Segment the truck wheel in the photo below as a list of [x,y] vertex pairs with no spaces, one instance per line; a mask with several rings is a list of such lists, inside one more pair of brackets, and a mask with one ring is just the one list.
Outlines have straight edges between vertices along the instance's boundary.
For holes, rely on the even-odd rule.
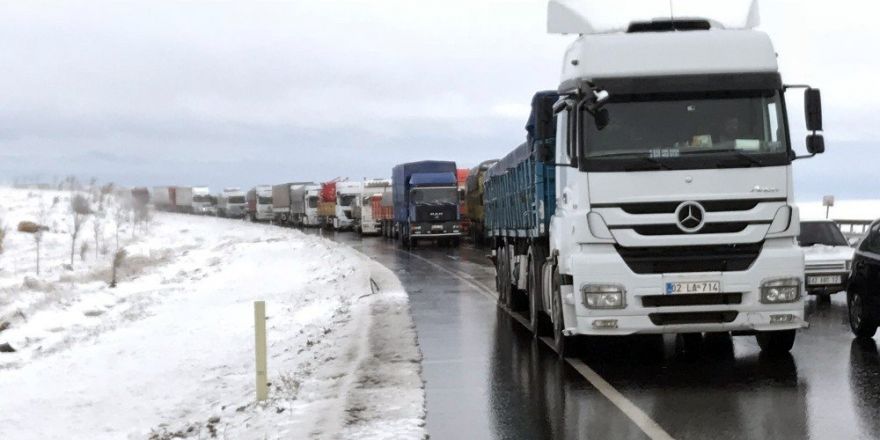
[[780,331],[770,331],[760,332],[755,336],[762,352],[770,354],[781,354],[789,352],[792,348],[796,337],[796,330],[784,330]]
[[527,294],[529,302],[529,306],[530,324],[535,338],[543,336],[547,336],[551,333],[548,328],[546,317],[542,309],[543,271],[543,265],[546,260],[546,256],[541,246],[531,246],[529,253],[529,258],[527,278]]
[[461,244],[461,239],[457,237],[452,239],[452,246],[456,248],[458,248]]
[[871,303],[867,304],[862,294],[854,292],[847,292],[848,313],[850,326],[853,333],[860,338],[872,338],[875,334],[878,327],[878,320],[875,313],[872,309]]
[[570,355],[572,351],[571,337],[567,336],[563,334],[564,326],[564,315],[562,309],[560,278],[558,268],[554,268],[553,273],[552,284],[553,290],[551,294],[552,303],[552,321],[553,327],[554,349],[557,353],[560,359],[562,359]]

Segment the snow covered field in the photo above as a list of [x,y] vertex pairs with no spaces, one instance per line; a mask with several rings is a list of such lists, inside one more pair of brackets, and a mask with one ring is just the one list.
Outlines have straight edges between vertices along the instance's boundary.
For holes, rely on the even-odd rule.
[[[110,263],[115,245],[112,214],[103,229],[110,251],[105,254],[88,252],[82,262],[78,247],[73,270],[63,267],[70,259],[69,193],[0,188],[0,219],[9,228],[0,260],[0,323],[9,322],[9,328],[0,332],[0,344],[9,343],[17,352],[0,354],[0,439],[224,438],[229,439],[320,438],[424,438],[424,395],[418,350],[405,292],[392,272],[347,247],[289,229],[229,220],[156,213],[147,233],[138,230],[133,239],[131,223],[122,227],[120,245],[128,251],[117,288],[108,288]],[[266,300],[270,391],[267,403],[254,404],[253,305],[254,300]],[[33,236],[13,230],[20,220],[37,220],[41,199],[45,210],[41,276],[36,276]],[[80,240],[92,240],[92,227],[87,223]],[[371,278],[379,289],[371,289]]]

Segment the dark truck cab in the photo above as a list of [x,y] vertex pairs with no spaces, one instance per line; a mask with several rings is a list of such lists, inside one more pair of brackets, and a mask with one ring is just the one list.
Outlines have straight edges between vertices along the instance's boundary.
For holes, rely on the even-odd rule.
[[423,161],[397,165],[392,171],[392,181],[394,204],[394,223],[402,245],[412,247],[420,240],[432,239],[458,245],[461,234],[460,227],[459,198],[458,194],[455,163],[446,161]]

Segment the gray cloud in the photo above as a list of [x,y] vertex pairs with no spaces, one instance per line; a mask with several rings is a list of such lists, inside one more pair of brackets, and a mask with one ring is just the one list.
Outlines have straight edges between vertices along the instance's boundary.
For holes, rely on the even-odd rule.
[[[561,54],[571,38],[544,33],[544,1],[336,1],[306,0],[282,3],[156,2],[127,3],[3,4],[0,8],[0,155],[0,180],[27,177],[46,179],[71,174],[128,184],[197,183],[215,187],[295,180],[388,175],[393,163],[430,157],[451,158],[467,166],[502,155],[522,140],[528,102],[533,91],[556,87]],[[829,153],[823,157],[795,163],[797,184],[801,198],[813,198],[830,191],[841,197],[877,197],[865,183],[878,179],[865,158],[879,159],[871,144],[880,129],[873,107],[880,99],[878,88],[869,87],[878,63],[865,46],[879,38],[868,13],[858,14],[864,3],[850,0],[807,7],[792,0],[763,4],[764,27],[776,44],[784,77],[791,82],[810,82],[823,87]],[[802,127],[802,114],[792,110],[792,127]],[[796,145],[802,144],[802,130],[793,130]],[[800,106],[799,96],[791,96],[790,109]]]

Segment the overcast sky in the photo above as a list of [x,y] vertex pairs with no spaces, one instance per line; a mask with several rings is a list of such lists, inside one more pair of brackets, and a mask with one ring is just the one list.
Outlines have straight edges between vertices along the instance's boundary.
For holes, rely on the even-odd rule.
[[[523,140],[529,100],[535,90],[557,88],[563,51],[573,37],[546,34],[546,1],[354,1],[300,0],[268,3],[143,2],[139,3],[2,3],[0,13],[0,181],[24,178],[47,181],[70,174],[130,185],[190,184],[249,187],[260,183],[388,176],[395,163],[432,158],[449,158],[468,168],[483,160],[502,156]],[[762,29],[770,34],[777,49],[784,82],[809,83],[823,90],[827,155],[795,163],[798,199],[811,200],[830,192],[841,198],[880,198],[880,157],[876,145],[880,130],[877,45],[880,39],[872,2],[857,0],[821,2],[766,0],[761,5]],[[803,151],[802,95],[789,92],[794,146]]]

